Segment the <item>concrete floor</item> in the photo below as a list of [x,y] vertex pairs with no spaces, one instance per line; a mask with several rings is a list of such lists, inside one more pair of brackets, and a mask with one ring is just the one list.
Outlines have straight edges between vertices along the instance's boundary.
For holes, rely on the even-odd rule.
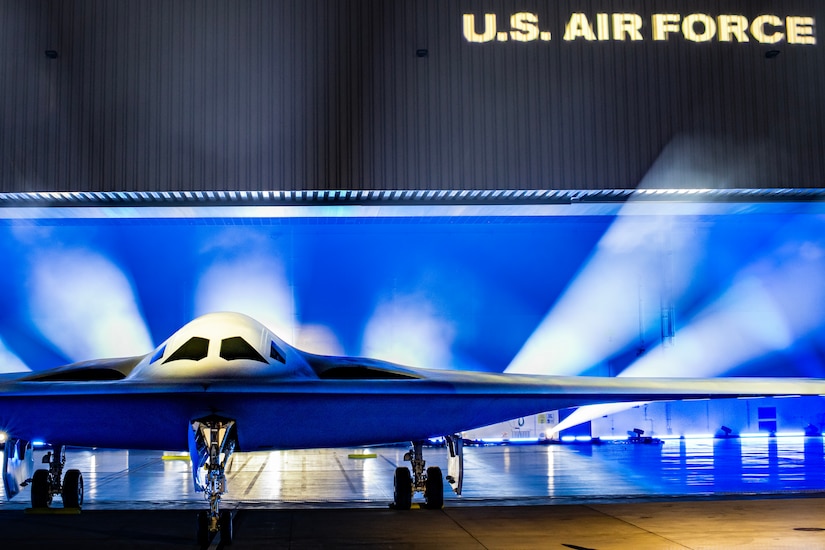
[[[661,497],[709,496],[792,495],[825,491],[825,452],[822,438],[787,437],[744,440],[667,440],[663,445],[591,444],[476,447],[465,448],[465,488],[460,498],[447,491],[444,499],[449,506],[496,504],[519,505],[620,502]],[[234,454],[227,470],[228,490],[224,501],[233,506],[264,509],[306,507],[385,507],[392,499],[392,476],[396,465],[402,464],[406,446],[367,449],[325,449],[245,453]],[[155,451],[121,451],[68,449],[66,466],[83,472],[86,490],[85,509],[197,509],[203,507],[203,497],[193,490],[188,457]],[[424,448],[427,464],[446,468],[446,451],[441,448]],[[28,508],[30,496],[26,490],[9,503],[0,495],[0,510]],[[366,454],[373,458],[357,458]]]
[[[825,499],[799,499],[741,500],[580,505],[446,507],[439,511],[416,509],[404,512],[373,508],[270,510],[239,509],[234,512],[234,548],[427,548],[531,549],[546,548],[589,549],[706,549],[715,548],[780,549],[825,548]],[[140,548],[197,547],[194,541],[195,512],[166,510],[84,511],[79,515],[36,515],[18,511],[0,512],[0,527],[4,548],[59,546],[63,548]],[[219,536],[208,547],[224,548]]]
[[[664,445],[570,445],[468,448],[466,454],[465,492],[461,498],[446,492],[444,510],[392,511],[386,507],[392,499],[392,473],[406,450],[403,446],[369,449],[371,458],[361,458],[364,449],[236,453],[227,473],[229,488],[223,504],[235,514],[235,548],[331,548],[371,546],[377,548],[735,548],[825,548],[825,498],[825,465],[822,438],[778,438],[752,441],[732,440],[667,441]],[[30,514],[28,489],[10,502],[0,499],[1,547],[40,547],[54,543],[70,548],[194,547],[195,510],[206,508],[202,496],[192,490],[190,467],[187,458],[151,451],[112,451],[71,449],[67,454],[69,466],[83,471],[87,500],[80,515],[64,515],[58,498],[51,514]],[[428,465],[445,466],[446,452],[438,448],[424,450]],[[218,537],[211,546],[223,546]]]

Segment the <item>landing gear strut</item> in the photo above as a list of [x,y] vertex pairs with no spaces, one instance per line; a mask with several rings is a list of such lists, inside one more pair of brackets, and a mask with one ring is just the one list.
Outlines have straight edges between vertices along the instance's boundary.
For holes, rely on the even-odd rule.
[[49,465],[49,469],[39,469],[35,471],[31,481],[31,503],[33,508],[48,508],[51,504],[54,496],[61,495],[64,508],[82,508],[84,492],[83,479],[79,470],[69,469],[63,477],[63,471],[65,464],[65,445],[55,445],[53,450],[45,454],[41,462]]
[[400,467],[396,468],[394,479],[394,501],[391,508],[402,510],[408,510],[411,506],[412,495],[417,492],[423,493],[425,500],[425,509],[441,509],[443,505],[443,477],[440,467],[425,468],[427,464],[423,458],[423,441],[414,441],[411,450],[405,454],[404,460],[411,462],[412,476],[408,467]]
[[209,510],[199,512],[197,518],[197,541],[202,546],[207,545],[212,537],[220,531],[222,545],[231,545],[233,537],[232,513],[228,510],[220,511],[220,502],[222,495],[226,490],[225,468],[237,442],[234,420],[212,416],[192,422],[190,434],[190,456],[192,460],[195,488],[196,492],[204,492],[209,504]]

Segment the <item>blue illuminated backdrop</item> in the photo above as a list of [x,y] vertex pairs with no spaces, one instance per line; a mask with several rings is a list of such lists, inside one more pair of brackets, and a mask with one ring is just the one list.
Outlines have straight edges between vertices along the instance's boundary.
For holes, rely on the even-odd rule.
[[0,239],[4,268],[0,273],[0,358],[3,370],[42,369],[84,359],[145,353],[194,316],[212,311],[235,310],[257,317],[289,342],[314,352],[371,356],[418,366],[554,374],[705,376],[752,374],[823,376],[825,289],[825,212],[819,203],[705,204],[651,203],[506,206],[387,206],[104,209],[100,208],[2,209]]

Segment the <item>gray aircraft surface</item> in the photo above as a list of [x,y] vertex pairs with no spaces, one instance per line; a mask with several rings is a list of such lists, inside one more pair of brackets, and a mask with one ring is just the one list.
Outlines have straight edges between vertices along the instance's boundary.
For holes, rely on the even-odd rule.
[[[196,491],[204,492],[210,507],[198,514],[198,542],[206,543],[219,531],[223,544],[232,543],[232,519],[229,511],[220,509],[221,496],[226,490],[225,466],[233,451],[345,447],[410,441],[409,467],[398,466],[394,479],[394,508],[409,509],[414,493],[423,493],[425,508],[443,507],[443,475],[439,467],[426,468],[421,449],[429,438],[444,437],[449,455],[447,481],[458,494],[462,484],[462,431],[545,411],[599,403],[788,395],[825,395],[825,380],[776,378],[680,379],[577,377],[499,374],[406,367],[372,359],[313,355],[290,346],[254,319],[235,313],[212,313],[189,322],[149,354],[136,357],[85,361],[41,372],[6,375],[0,378],[0,429],[7,434],[2,477],[8,499],[30,484],[32,507],[49,507],[54,496],[61,496],[64,507],[81,507],[83,502],[83,477],[77,469],[65,470],[65,446],[178,451],[189,451]],[[34,471],[31,444],[35,440],[50,442],[52,449],[42,460],[48,467]],[[341,418],[334,428],[306,429],[307,417]]]

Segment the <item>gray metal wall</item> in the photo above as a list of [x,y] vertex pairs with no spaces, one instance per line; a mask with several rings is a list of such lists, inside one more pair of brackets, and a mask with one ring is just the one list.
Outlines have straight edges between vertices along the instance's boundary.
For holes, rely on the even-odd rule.
[[[80,191],[254,189],[572,189],[631,188],[639,185],[697,187],[812,187],[825,185],[825,29],[815,45],[720,42],[695,43],[674,35],[664,42],[650,39],[650,15],[660,12],[720,14],[810,16],[825,22],[825,2],[814,0],[737,1],[457,0],[0,0],[0,191],[71,190]],[[564,24],[572,13],[618,12],[639,13],[645,22],[643,41],[563,41]],[[542,29],[552,33],[550,41],[469,43],[463,32],[463,14],[475,14],[480,34],[485,13],[497,14],[499,30],[508,31],[510,14],[534,12]],[[58,52],[56,60],[43,55],[47,49]],[[776,58],[765,58],[769,49],[781,52]]]

